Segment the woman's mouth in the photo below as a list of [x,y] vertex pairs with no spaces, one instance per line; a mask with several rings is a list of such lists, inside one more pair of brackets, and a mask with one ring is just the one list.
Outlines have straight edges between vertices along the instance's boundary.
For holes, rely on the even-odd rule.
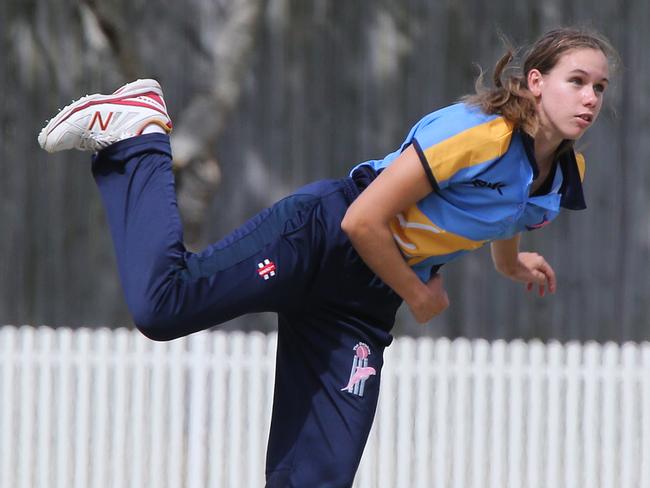
[[575,117],[578,123],[578,124],[581,128],[585,128],[589,126],[593,121],[593,115],[588,113],[583,113],[585,114],[580,114]]

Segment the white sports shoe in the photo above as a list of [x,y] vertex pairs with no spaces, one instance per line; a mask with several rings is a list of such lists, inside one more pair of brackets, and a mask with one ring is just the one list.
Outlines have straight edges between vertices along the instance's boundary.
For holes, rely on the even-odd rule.
[[120,140],[139,135],[150,124],[157,124],[168,133],[172,131],[172,123],[166,108],[161,87],[155,79],[141,79],[125,85],[110,95],[95,94],[86,96],[74,102],[63,109],[47,123],[38,136],[38,141],[41,147],[50,153],[71,149],[85,150],[96,152]]

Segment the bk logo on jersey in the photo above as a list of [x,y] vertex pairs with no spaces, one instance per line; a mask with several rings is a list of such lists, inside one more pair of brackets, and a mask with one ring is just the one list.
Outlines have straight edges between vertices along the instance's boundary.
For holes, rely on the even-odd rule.
[[481,188],[486,188],[494,190],[497,190],[500,195],[503,195],[502,188],[506,186],[503,182],[489,182],[478,178],[474,178],[471,182],[474,187]]

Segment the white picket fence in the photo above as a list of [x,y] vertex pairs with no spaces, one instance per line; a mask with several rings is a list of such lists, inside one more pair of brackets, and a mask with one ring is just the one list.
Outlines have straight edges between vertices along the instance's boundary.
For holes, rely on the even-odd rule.
[[[271,407],[276,335],[207,332],[169,343],[153,343],[136,332],[80,329],[76,330],[4,326],[0,330],[0,488],[257,487],[264,486],[264,457]],[[650,488],[650,344],[579,344],[430,340],[398,339],[387,351],[378,413],[354,486],[369,488],[451,487],[456,488],[599,488]]]

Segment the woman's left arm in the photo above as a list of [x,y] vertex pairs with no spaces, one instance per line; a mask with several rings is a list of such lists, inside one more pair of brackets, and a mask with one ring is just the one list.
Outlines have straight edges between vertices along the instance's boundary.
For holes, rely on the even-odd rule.
[[547,288],[550,293],[555,293],[557,287],[555,272],[542,256],[537,253],[525,252],[519,252],[520,235],[518,234],[510,239],[491,241],[491,253],[494,264],[497,271],[514,281],[527,283],[528,290],[532,289],[534,285],[538,285],[539,289],[539,295],[543,297]]

